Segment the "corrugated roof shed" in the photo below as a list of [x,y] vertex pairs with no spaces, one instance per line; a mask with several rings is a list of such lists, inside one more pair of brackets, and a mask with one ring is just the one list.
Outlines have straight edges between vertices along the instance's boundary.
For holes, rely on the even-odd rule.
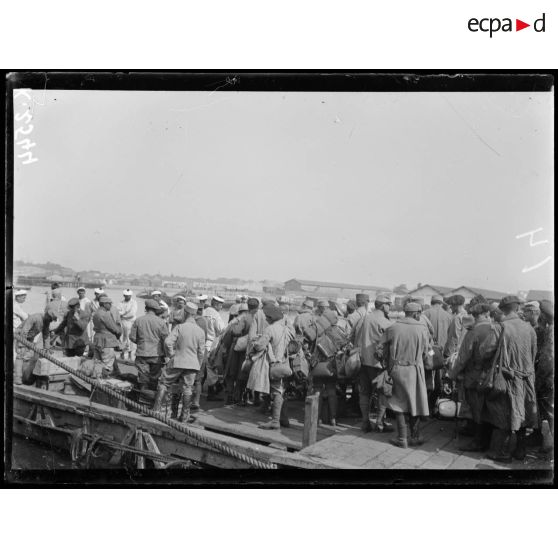
[[511,293],[498,291],[467,286],[463,286],[459,288],[465,288],[479,295],[483,296],[487,299],[500,299],[510,294]]
[[348,289],[360,289],[380,291],[391,291],[391,289],[386,287],[382,287],[366,285],[361,285],[329,282],[309,280],[304,280],[295,278],[285,282],[285,283],[289,283],[291,281],[295,281],[301,284],[306,285],[312,286],[333,288]]

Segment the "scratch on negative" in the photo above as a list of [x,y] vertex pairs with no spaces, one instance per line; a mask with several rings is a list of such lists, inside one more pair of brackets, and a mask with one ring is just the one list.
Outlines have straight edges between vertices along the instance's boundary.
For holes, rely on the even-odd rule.
[[497,155],[500,156],[502,155],[483,139],[480,135],[467,121],[457,110],[447,98],[443,95],[441,95],[450,107],[478,139],[486,146]]
[[169,109],[173,112],[180,112],[184,113],[193,111],[199,109],[215,105],[231,99],[233,97],[225,97],[212,102],[207,103],[184,109]]
[[175,188],[182,177],[184,173],[182,172],[178,178],[170,189],[167,193],[167,195],[170,195]]

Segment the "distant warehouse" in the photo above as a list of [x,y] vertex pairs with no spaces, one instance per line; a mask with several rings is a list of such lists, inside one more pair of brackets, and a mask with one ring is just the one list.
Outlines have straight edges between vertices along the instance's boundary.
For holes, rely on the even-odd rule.
[[357,293],[366,293],[373,299],[377,293],[389,293],[391,289],[384,287],[365,285],[359,285],[308,280],[301,280],[296,278],[285,282],[284,287],[286,293],[301,294],[306,294],[310,297],[323,297],[354,298]]

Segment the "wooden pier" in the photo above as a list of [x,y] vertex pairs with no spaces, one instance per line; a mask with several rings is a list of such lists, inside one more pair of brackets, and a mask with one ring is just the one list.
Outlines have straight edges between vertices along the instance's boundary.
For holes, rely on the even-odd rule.
[[[456,436],[456,423],[452,420],[426,419],[420,427],[424,444],[415,448],[402,449],[389,444],[394,433],[364,433],[359,429],[360,419],[339,419],[336,427],[318,424],[318,395],[312,395],[303,400],[286,400],[290,426],[275,430],[265,430],[257,427],[271,417],[251,405],[244,407],[208,401],[202,397],[202,411],[197,413],[195,422],[187,426],[203,434],[202,438],[185,434],[171,424],[165,424],[171,409],[168,401],[164,408],[165,422],[133,411],[121,401],[112,401],[113,396],[99,397],[87,382],[71,376],[72,381],[80,393],[75,395],[60,392],[61,382],[51,384],[42,382],[39,386],[14,386],[14,432],[62,448],[75,447],[76,436],[81,437],[85,447],[94,439],[111,449],[110,466],[119,466],[124,454],[135,448],[136,467],[145,468],[147,458],[156,469],[176,460],[185,465],[224,468],[248,468],[263,466],[269,468],[337,469],[514,470],[553,470],[553,456],[540,456],[533,447],[523,461],[501,464],[487,458],[484,453],[458,451],[470,439]],[[118,361],[121,375],[133,377],[136,372],[132,362]],[[223,450],[223,445],[234,450],[232,454]]]

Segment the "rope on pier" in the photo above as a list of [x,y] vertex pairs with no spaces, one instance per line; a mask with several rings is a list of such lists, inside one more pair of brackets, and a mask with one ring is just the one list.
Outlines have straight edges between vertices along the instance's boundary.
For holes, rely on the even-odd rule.
[[46,350],[38,347],[18,333],[14,333],[14,339],[44,358],[83,381],[88,383],[121,401],[138,413],[151,417],[184,434],[189,438],[205,444],[218,452],[238,460],[255,468],[266,469],[277,469],[277,464],[264,461],[245,454],[219,441],[206,436],[200,430],[191,428],[180,422],[166,417],[163,413],[156,412],[141,404],[128,398],[119,392],[102,383],[98,380],[87,376],[80,371],[72,369],[71,367],[55,358]]

